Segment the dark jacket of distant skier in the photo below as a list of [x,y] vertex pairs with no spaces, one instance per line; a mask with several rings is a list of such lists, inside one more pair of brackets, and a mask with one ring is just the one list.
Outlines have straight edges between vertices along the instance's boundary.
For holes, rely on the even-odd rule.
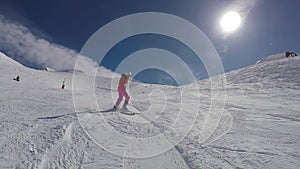
[[18,81],[20,81],[19,76],[15,77],[17,78],[13,78],[13,80]]

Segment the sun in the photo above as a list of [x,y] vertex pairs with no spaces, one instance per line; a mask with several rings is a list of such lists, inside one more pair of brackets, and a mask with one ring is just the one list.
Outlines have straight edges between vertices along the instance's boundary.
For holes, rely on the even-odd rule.
[[233,11],[229,11],[231,12],[226,13],[222,18],[220,23],[222,28],[224,32],[232,32],[234,31],[240,26],[241,22],[241,18],[238,12]]

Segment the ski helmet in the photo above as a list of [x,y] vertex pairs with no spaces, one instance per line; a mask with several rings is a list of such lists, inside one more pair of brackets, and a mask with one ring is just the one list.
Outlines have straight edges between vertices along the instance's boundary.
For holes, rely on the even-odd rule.
[[132,75],[132,73],[130,72],[128,72],[124,74],[128,77],[131,77]]

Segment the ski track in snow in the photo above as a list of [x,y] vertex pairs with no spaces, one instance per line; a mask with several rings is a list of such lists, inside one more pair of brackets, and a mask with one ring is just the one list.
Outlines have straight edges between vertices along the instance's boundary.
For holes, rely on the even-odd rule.
[[[0,53],[0,144],[1,148],[0,159],[0,168],[101,168],[105,169],[126,168],[284,168],[297,169],[300,165],[299,159],[300,153],[298,148],[300,144],[299,123],[300,79],[299,75],[300,65],[300,57],[279,59],[269,59],[261,63],[227,73],[227,99],[224,112],[216,128],[210,137],[203,142],[199,141],[205,119],[208,115],[211,100],[210,95],[210,80],[199,81],[200,101],[196,100],[194,89],[184,86],[189,101],[193,104],[198,103],[200,108],[198,116],[193,127],[186,137],[172,149],[159,155],[150,158],[140,159],[125,158],[111,153],[96,144],[80,123],[77,117],[85,117],[96,124],[96,116],[102,116],[119,132],[131,136],[150,136],[165,131],[174,121],[178,114],[180,103],[180,88],[168,86],[141,84],[133,81],[130,86],[131,103],[143,113],[133,116],[122,115],[115,112],[101,112],[91,109],[83,104],[82,111],[75,112],[72,100],[72,91],[70,90],[72,74],[61,72],[47,72],[28,69]],[[96,77],[96,95],[101,109],[106,110],[110,108],[113,102],[110,98],[117,95],[116,91],[111,90],[110,79],[106,77]],[[147,95],[157,89],[164,92],[168,101],[167,105],[163,105],[164,101],[159,92],[152,95]],[[61,81],[66,78],[66,90],[60,90]],[[10,80],[18,74],[20,78],[20,83]],[[82,80],[87,82],[93,78],[82,75]],[[85,92],[82,88],[81,94],[84,98]],[[189,110],[183,111],[188,114]],[[143,124],[141,118],[145,119]]]

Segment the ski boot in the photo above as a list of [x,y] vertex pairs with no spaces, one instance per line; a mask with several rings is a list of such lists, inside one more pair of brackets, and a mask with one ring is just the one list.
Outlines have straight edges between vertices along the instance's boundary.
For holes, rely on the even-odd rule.
[[123,112],[127,112],[129,110],[127,109],[128,101],[126,99],[121,109]]

